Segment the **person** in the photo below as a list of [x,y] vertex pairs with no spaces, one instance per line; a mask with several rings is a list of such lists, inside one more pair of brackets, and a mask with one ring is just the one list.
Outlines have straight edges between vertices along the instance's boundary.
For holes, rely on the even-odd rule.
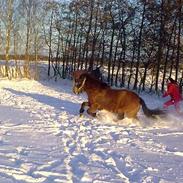
[[177,112],[180,113],[180,102],[182,99],[181,92],[180,94],[179,86],[175,80],[170,77],[169,77],[167,81],[167,91],[165,91],[165,94],[164,92],[163,97],[169,96],[172,98],[169,101],[165,102],[163,106],[164,108],[168,108],[169,106],[174,105]]

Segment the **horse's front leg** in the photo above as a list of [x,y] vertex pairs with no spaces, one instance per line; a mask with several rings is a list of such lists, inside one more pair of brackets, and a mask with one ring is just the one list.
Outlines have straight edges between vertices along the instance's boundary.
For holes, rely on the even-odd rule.
[[97,107],[97,105],[91,105],[89,109],[87,111],[88,114],[94,117],[96,117]]
[[82,116],[82,114],[83,114],[85,110],[83,109],[87,106],[89,106],[89,102],[83,102],[81,105],[81,107],[79,111],[80,112],[80,116]]

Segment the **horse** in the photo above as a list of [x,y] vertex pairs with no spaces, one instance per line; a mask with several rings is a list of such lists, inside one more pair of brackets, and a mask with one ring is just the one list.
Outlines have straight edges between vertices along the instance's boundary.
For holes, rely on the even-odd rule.
[[113,89],[107,84],[95,78],[90,74],[86,73],[82,73],[79,78],[74,81],[73,87],[73,91],[75,94],[79,94],[83,92],[86,92],[89,100],[82,103],[79,111],[81,116],[84,112],[86,107],[88,107],[87,112],[90,116],[96,117],[96,115],[97,111],[105,109],[106,110],[116,114],[121,120],[125,117],[138,120],[137,115],[138,111],[139,111],[141,106],[144,113],[147,117],[155,118],[156,115],[159,115],[164,114],[164,111],[159,109],[149,109],[142,98],[139,95],[132,91],[125,89]]

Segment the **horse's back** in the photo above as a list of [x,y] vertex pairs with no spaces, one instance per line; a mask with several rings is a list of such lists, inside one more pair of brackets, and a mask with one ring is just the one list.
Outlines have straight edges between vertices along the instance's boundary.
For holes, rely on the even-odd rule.
[[130,101],[132,100],[140,102],[138,101],[140,101],[139,97],[135,92],[125,89],[108,89],[108,95],[112,97],[113,99],[113,97],[116,98],[116,97],[120,100],[126,101]]
[[108,102],[108,105],[105,105],[105,108],[110,111],[112,112],[119,113],[130,113],[134,111],[135,111],[135,113],[139,110],[140,102],[140,100],[137,94],[131,91],[124,89],[114,89],[108,88],[105,95],[104,99],[102,99],[104,104]]

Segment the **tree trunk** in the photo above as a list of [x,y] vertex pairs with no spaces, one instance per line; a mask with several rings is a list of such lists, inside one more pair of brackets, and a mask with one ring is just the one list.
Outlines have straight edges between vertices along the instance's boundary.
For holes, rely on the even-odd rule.
[[138,41],[138,45],[137,56],[136,69],[135,76],[135,80],[133,88],[134,90],[137,89],[138,78],[139,72],[140,58],[141,49],[142,37],[142,33],[144,25],[145,14],[146,8],[146,3],[145,1],[143,8],[142,17],[140,29]]
[[182,16],[181,18],[182,12],[181,13],[182,9],[182,0],[179,0],[178,3],[178,28],[177,43],[177,55],[176,59],[175,72],[175,80],[179,79],[178,78],[179,65],[180,59],[180,42],[181,32],[182,20]]
[[160,27],[159,42],[158,46],[157,61],[156,73],[155,86],[155,90],[157,93],[158,89],[159,75],[160,70],[160,66],[162,62],[161,63],[162,59],[163,53],[163,48],[164,32],[164,0],[162,0],[161,5],[160,20]]
[[5,76],[8,77],[9,77],[8,71],[9,69],[8,62],[9,64],[9,56],[10,46],[10,42],[11,36],[10,36],[12,29],[12,23],[13,9],[12,10],[13,6],[12,8],[13,2],[13,0],[8,0],[7,5],[8,6],[7,9],[7,21],[6,36],[6,53],[5,58],[6,56],[5,72]]

